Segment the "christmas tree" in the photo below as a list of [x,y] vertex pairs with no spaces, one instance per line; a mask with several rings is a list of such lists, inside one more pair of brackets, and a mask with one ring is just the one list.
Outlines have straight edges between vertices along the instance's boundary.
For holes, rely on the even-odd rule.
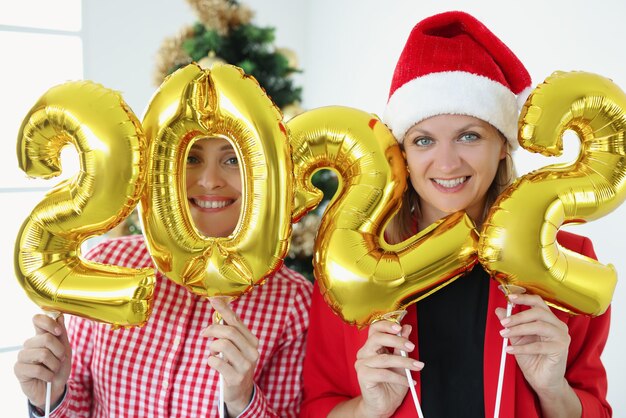
[[299,71],[294,53],[286,48],[281,49],[274,46],[274,28],[265,28],[254,25],[251,21],[253,14],[248,8],[234,0],[188,0],[200,20],[192,25],[184,28],[178,35],[164,41],[158,53],[155,77],[155,84],[159,86],[166,76],[181,67],[194,61],[208,69],[214,62],[224,62],[240,67],[247,73],[255,77],[276,105],[283,110],[290,107],[298,106],[301,99],[301,88],[295,86],[291,76]]

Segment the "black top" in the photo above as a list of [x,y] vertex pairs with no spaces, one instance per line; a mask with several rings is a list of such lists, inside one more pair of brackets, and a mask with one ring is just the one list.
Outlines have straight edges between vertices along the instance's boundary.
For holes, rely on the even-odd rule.
[[481,418],[485,417],[483,375],[483,352],[490,277],[478,263],[470,272],[417,303],[419,355],[425,366],[421,373],[421,406],[425,417],[438,417]]

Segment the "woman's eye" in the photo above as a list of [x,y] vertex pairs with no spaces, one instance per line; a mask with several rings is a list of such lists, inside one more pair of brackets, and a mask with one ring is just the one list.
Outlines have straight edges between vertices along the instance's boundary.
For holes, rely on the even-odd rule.
[[431,138],[427,137],[419,137],[414,140],[415,145],[422,147],[431,145],[434,142]]
[[232,157],[230,157],[225,160],[225,164],[230,165],[238,165],[239,163],[238,158],[234,156]]
[[199,163],[199,159],[195,156],[191,155],[188,155],[187,160],[187,164],[195,164]]
[[471,142],[476,140],[480,138],[477,134],[473,133],[464,133],[460,138],[461,141],[466,142]]

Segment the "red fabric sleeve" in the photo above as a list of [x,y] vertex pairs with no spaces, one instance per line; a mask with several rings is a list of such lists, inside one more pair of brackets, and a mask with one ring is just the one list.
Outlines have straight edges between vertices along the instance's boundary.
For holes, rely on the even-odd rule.
[[354,364],[346,364],[345,331],[347,326],[342,321],[326,304],[319,290],[318,284],[315,283],[312,299],[310,321],[303,375],[304,381],[304,399],[301,410],[301,417],[325,417],[339,403],[350,399],[358,394],[352,393],[348,377]]
[[[570,317],[568,324],[571,339],[568,360],[568,364],[565,376],[579,398],[582,405],[582,418],[603,418],[612,416],[612,410],[606,399],[607,389],[607,378],[605,369],[601,361],[601,355],[608,337],[610,322],[610,306],[606,313],[593,318],[581,315]],[[581,247],[575,251],[591,258],[597,259],[591,242],[588,238],[583,238]]]

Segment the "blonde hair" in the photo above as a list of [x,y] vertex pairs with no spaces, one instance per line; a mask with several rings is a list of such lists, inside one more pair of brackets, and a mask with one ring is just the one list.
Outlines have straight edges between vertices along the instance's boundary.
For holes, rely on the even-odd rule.
[[[420,217],[419,196],[409,181],[405,192],[403,196],[402,205],[399,211],[390,221],[386,228],[385,235],[389,243],[398,243],[416,234],[417,219]],[[505,142],[507,147],[506,156],[500,161],[493,181],[486,193],[486,199],[485,206],[480,221],[485,218],[490,208],[498,197],[517,177],[516,170],[510,153],[511,149],[509,144],[504,136],[500,134]]]

